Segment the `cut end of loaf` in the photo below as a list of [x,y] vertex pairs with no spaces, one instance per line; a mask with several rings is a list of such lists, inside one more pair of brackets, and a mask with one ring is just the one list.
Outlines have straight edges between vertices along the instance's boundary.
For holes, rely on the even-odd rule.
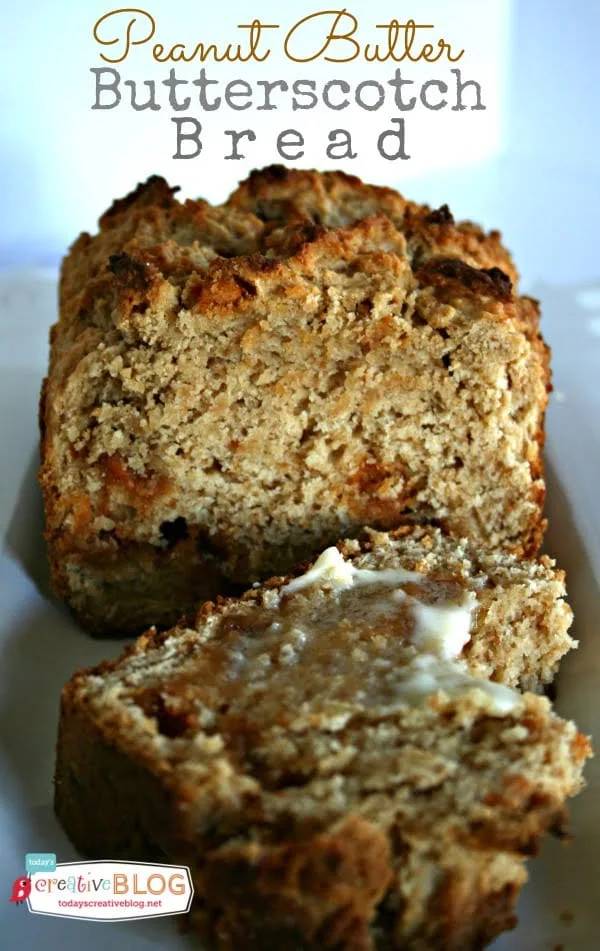
[[537,302],[518,294],[518,274],[498,234],[406,200],[393,190],[366,185],[350,175],[271,168],[254,173],[219,207],[200,200],[179,202],[166,182],[154,176],[102,216],[98,235],[81,235],[62,264],[59,320],[52,332],[51,359],[42,412],[42,480],[54,588],[92,633],[138,632],[151,623],[170,624],[202,598],[237,590],[291,566],[341,537],[359,535],[365,524],[384,530],[411,523],[436,523],[449,533],[531,558],[539,547],[543,530],[543,420],[549,384],[548,352],[540,336]]

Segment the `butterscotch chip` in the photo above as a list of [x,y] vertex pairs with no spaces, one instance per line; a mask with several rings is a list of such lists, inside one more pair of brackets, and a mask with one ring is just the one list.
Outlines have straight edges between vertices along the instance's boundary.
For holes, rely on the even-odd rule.
[[565,799],[578,791],[589,745],[572,724],[555,715],[547,698],[516,690],[519,685],[539,686],[568,645],[569,610],[561,599],[562,585],[547,562],[519,562],[511,555],[481,554],[465,543],[452,543],[434,529],[371,534],[363,544],[351,541],[327,550],[293,577],[275,578],[239,597],[205,604],[194,619],[167,632],[148,631],[117,660],[75,674],[63,691],[56,771],[56,812],[76,847],[94,857],[157,858],[190,866],[195,888],[194,924],[219,951],[301,948],[307,951],[376,951],[398,947],[413,951],[476,951],[514,922],[513,905],[526,876],[523,860],[536,852],[542,834],[565,834]]
[[221,207],[201,201],[178,202],[164,180],[154,177],[105,213],[96,236],[83,234],[72,247],[61,269],[60,318],[52,332],[50,366],[42,397],[42,478],[54,589],[93,633],[138,632],[151,623],[166,625],[201,601],[283,571],[339,538],[358,534],[365,524],[385,530],[407,522],[436,522],[451,534],[532,556],[541,542],[544,490],[541,451],[549,375],[547,350],[539,334],[537,302],[518,295],[516,271],[496,232],[487,234],[471,223],[455,223],[447,207],[434,211],[340,173],[320,173],[272,167],[252,174]]

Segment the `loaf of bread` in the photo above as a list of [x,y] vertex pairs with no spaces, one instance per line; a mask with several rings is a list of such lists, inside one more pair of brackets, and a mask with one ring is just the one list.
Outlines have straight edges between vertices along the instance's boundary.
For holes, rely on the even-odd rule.
[[369,186],[342,173],[320,173],[274,167],[253,173],[221,207],[198,201],[178,202],[164,179],[152,178],[104,214],[98,235],[83,234],[72,247],[62,268],[59,321],[52,330],[50,366],[42,397],[42,480],[54,588],[86,628],[96,634],[139,632],[150,624],[166,625],[216,593],[238,593],[255,580],[282,573],[340,537],[357,536],[364,525],[386,530],[408,522],[439,524],[449,533],[532,557],[543,533],[543,420],[549,384],[548,355],[539,333],[537,302],[517,294],[517,274],[497,232],[486,234],[471,223],[455,223],[446,205],[436,211],[409,202],[392,190]]
[[299,576],[273,579],[241,596],[203,605],[194,621],[166,632],[148,631],[117,660],[75,674],[63,690],[54,797],[58,816],[77,848],[93,857],[160,859],[190,866],[195,888],[193,919],[201,934],[221,951],[390,951],[476,951],[514,922],[513,905],[526,876],[523,860],[536,852],[541,835],[565,833],[565,799],[578,791],[589,744],[573,725],[554,715],[546,698],[516,690],[515,685],[539,685],[567,646],[570,614],[549,563],[517,562],[512,555],[482,555],[463,543],[453,545],[437,531],[403,530],[329,548]]

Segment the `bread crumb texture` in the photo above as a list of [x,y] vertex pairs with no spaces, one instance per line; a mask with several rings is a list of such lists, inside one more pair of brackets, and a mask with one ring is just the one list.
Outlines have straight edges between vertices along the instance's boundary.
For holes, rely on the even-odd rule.
[[[534,655],[540,670],[550,661],[543,651],[565,651],[570,612],[559,598],[562,583],[547,563],[519,562],[509,555],[479,555],[473,548],[418,528],[341,543],[336,557],[301,567],[295,579],[277,577],[241,596],[204,604],[195,617],[167,632],[148,631],[117,660],[75,674],[63,690],[55,788],[57,814],[77,848],[94,857],[160,858],[190,866],[195,886],[193,925],[220,951],[390,951],[477,951],[514,922],[513,905],[526,876],[524,860],[535,853],[543,834],[566,835],[566,799],[580,790],[589,744],[572,723],[555,716],[548,699],[515,689],[533,681]],[[463,679],[459,690],[435,687],[418,698],[406,690],[406,675],[427,655],[446,665],[448,650]],[[427,638],[426,611],[446,611],[465,636],[434,642]],[[530,617],[529,633],[518,628],[520,615]],[[499,709],[497,697],[513,698]]]
[[367,525],[384,530],[409,522],[434,522],[456,537],[464,536],[529,557],[541,543],[544,488],[541,454],[549,378],[548,352],[538,331],[538,303],[517,293],[517,274],[497,232],[485,233],[471,222],[455,223],[446,206],[436,211],[339,172],[320,173],[273,167],[252,173],[222,206],[212,206],[203,200],[179,202],[164,179],[153,177],[102,215],[98,235],[81,234],[64,261],[60,286],[60,318],[51,331],[50,370],[42,392],[42,481],[54,586],[86,627],[97,633],[138,632],[150,623],[167,624],[208,596],[240,590],[255,580],[287,571],[299,560]]

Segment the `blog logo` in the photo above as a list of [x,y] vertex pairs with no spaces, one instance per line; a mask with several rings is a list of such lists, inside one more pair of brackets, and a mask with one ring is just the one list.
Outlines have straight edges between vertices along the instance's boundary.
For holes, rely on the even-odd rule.
[[115,921],[183,914],[190,908],[194,892],[189,867],[138,862],[93,861],[89,862],[56,863],[53,871],[35,871],[27,878],[16,879],[10,901],[26,900],[29,911],[36,914],[101,921]]

